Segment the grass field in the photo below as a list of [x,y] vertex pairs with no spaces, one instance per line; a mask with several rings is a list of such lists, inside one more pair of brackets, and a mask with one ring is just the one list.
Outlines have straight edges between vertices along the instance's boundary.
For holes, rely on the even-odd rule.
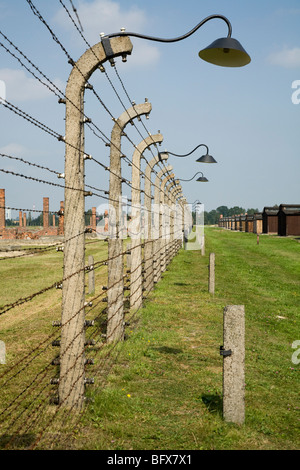
[[[89,387],[87,394],[92,400],[72,437],[62,445],[53,440],[47,448],[104,449],[112,450],[229,449],[263,449],[294,450],[300,448],[300,401],[299,397],[300,369],[292,344],[300,338],[299,325],[300,285],[300,245],[296,239],[262,235],[258,245],[255,234],[238,233],[207,226],[205,257],[198,251],[181,251],[172,261],[160,282],[145,302],[145,306],[131,320],[126,330],[127,340],[115,346],[107,346],[113,366],[104,383],[102,379],[100,359],[95,356],[95,366],[90,369],[90,375],[95,374],[95,385]],[[246,314],[246,419],[242,426],[224,422],[222,414],[222,358],[218,352],[223,340],[223,308],[229,304],[244,305]],[[52,291],[0,316],[0,339],[8,344],[8,363],[15,356],[25,352],[27,343],[33,344],[49,332],[49,323],[60,316],[60,294]],[[0,304],[5,304],[26,294],[33,284],[36,290],[61,278],[62,264],[56,253],[20,260],[6,260],[0,267],[2,288]],[[210,251],[216,254],[216,287],[214,296],[208,293],[208,259]],[[96,256],[104,256],[96,243],[88,249]],[[104,284],[105,272],[99,273],[98,283]],[[44,266],[48,266],[44,277],[39,274]]]
[[[300,339],[299,324],[300,245],[294,239],[260,236],[259,246],[255,234],[235,233],[215,228],[206,228],[206,255],[202,257],[199,251],[180,251],[141,313],[138,325],[128,330],[129,339],[122,346],[118,362],[109,378],[108,386],[101,393],[93,392],[94,402],[87,415],[85,431],[79,439],[80,446],[93,449],[299,449],[300,410],[299,391],[299,365],[292,363],[292,342]],[[246,317],[246,420],[243,426],[225,423],[222,416],[222,360],[219,353],[223,332],[223,307],[232,304],[245,305]],[[214,297],[208,293],[208,257],[210,252],[216,253],[216,289]]]

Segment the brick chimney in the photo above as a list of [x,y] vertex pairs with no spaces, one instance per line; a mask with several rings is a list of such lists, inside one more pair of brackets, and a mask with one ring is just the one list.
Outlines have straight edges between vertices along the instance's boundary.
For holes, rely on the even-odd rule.
[[64,233],[64,201],[61,201],[60,203],[59,220],[58,235],[63,235]]
[[0,230],[5,228],[5,189],[0,189]]
[[48,228],[49,226],[49,199],[48,197],[44,197],[43,200],[43,226],[44,228]]
[[109,213],[108,215],[108,210],[105,210],[104,216],[105,222],[104,231],[107,232],[108,230],[108,219]]
[[93,232],[96,232],[96,207],[92,207],[92,219],[91,224]]

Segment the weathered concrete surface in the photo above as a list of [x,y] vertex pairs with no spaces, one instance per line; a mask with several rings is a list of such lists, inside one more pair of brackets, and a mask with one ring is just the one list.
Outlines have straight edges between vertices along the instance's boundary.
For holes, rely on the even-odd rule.
[[232,305],[224,307],[223,342],[224,351],[231,350],[231,355],[223,357],[223,416],[225,421],[232,422],[238,424],[243,424],[245,417],[245,311],[243,305]]

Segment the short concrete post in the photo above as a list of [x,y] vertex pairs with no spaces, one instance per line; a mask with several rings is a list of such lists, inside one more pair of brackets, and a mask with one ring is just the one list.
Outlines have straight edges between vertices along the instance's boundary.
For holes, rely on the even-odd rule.
[[89,271],[88,274],[88,293],[90,294],[94,293],[95,289],[95,278],[94,263],[94,259],[92,255],[89,255],[88,260]]
[[209,293],[214,294],[215,290],[215,253],[210,253],[209,258]]
[[223,357],[223,417],[225,421],[239,424],[243,424],[245,417],[245,327],[245,313],[243,305],[232,305],[224,307],[223,341],[223,345],[220,349],[220,352]]
[[203,234],[201,244],[201,255],[204,256],[205,256],[205,237]]

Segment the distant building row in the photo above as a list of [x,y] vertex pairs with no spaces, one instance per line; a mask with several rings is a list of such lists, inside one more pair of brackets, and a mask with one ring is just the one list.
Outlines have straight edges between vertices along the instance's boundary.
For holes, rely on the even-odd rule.
[[255,233],[276,234],[280,236],[295,236],[300,235],[300,205],[282,204],[278,207],[264,207],[263,212],[252,214],[232,215],[234,216],[225,217],[221,216],[219,220],[219,227],[223,227],[229,229],[239,231]]

